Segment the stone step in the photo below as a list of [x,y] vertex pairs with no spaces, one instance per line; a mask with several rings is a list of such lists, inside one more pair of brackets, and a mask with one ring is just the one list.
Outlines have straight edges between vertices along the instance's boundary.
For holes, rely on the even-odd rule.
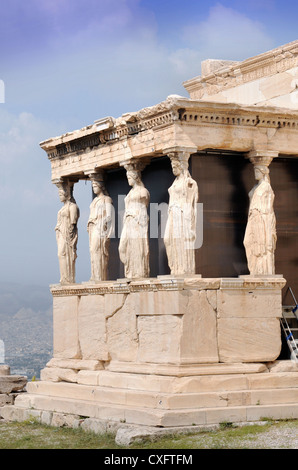
[[77,383],[89,385],[97,385],[103,387],[153,391],[160,392],[178,393],[201,392],[263,389],[264,388],[277,388],[298,387],[298,372],[262,373],[219,375],[207,375],[188,377],[172,377],[135,374],[128,374],[105,371],[91,372],[93,371],[79,371],[77,378]]
[[207,375],[180,377],[131,373],[126,373],[112,372],[107,370],[97,371],[83,370],[76,372],[60,368],[47,368],[42,370],[42,381],[49,382],[59,382],[63,381],[87,385],[121,389],[140,390],[146,390],[152,392],[184,393],[195,392],[230,391],[235,390],[248,390],[268,388],[277,388],[298,387],[298,372],[267,372],[244,374]]
[[[145,409],[150,408],[160,410],[190,409],[207,408],[240,406],[265,405],[284,403],[298,403],[298,387],[286,387],[278,389],[272,388],[264,388],[253,390],[243,389],[245,390],[190,393],[183,393],[175,394],[162,392],[158,393],[147,391],[133,390],[74,384],[63,382],[29,382],[27,386],[27,391],[32,397],[39,396],[50,396],[54,398],[63,398],[76,399],[99,404],[99,405],[112,404],[123,406],[141,407]],[[19,395],[14,403],[19,404],[19,400],[23,400],[23,395]]]
[[17,405],[8,405],[1,408],[0,413],[4,419],[22,421],[28,419],[31,415],[40,419],[43,413],[58,413],[105,420],[109,422],[117,422],[147,426],[159,426],[163,427],[182,426],[192,426],[216,424],[224,422],[229,422],[238,423],[243,422],[258,421],[262,419],[298,419],[298,403],[284,404],[258,405],[242,406],[222,407],[198,409],[182,409],[172,410],[146,409],[139,407],[113,405],[93,403],[89,401],[71,399],[69,398],[55,398],[47,396],[23,394],[22,399]]

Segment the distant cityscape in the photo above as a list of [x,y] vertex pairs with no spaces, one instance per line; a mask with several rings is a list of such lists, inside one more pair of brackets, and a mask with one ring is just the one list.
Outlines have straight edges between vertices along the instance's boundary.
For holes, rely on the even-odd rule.
[[52,302],[51,295],[47,287],[34,286],[23,286],[5,283],[0,283],[0,339],[1,345],[0,364],[4,363],[10,366],[11,374],[23,375],[27,376],[29,380],[40,377],[40,371],[52,357]]
[[42,354],[37,354],[28,356],[24,355],[7,357],[5,363],[10,366],[10,373],[14,375],[19,375],[26,376],[29,381],[40,378],[40,371],[44,368],[46,364],[51,358],[51,353],[46,353]]

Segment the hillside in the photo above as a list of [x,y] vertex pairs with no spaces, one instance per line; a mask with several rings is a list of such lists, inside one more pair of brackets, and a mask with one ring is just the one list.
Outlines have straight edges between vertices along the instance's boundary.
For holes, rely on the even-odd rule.
[[51,294],[48,287],[24,285],[9,283],[0,283],[0,340],[4,341],[5,354],[5,358],[4,362],[11,366],[11,373],[27,375],[29,379],[34,375],[39,377],[40,370],[50,358],[52,354],[52,301]]

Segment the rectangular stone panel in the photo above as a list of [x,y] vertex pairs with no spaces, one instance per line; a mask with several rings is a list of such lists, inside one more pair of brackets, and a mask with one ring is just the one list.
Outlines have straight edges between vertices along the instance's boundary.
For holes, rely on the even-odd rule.
[[74,295],[75,296],[53,297],[53,349],[54,357],[66,359],[76,359],[81,358],[81,354],[79,345],[78,324],[78,297]]
[[110,360],[134,362],[136,360],[138,345],[138,341],[136,309],[131,294],[105,294],[105,306],[107,334],[107,340],[109,356]]
[[281,344],[280,323],[278,319],[266,318],[255,319],[239,318],[218,318],[218,334],[219,356],[220,362],[266,362],[273,361],[279,356],[281,348]]
[[238,288],[240,289],[218,289],[218,317],[221,318],[225,317],[258,318],[267,317],[276,318],[280,318],[282,313],[281,308],[281,293],[280,289],[276,290],[272,289],[253,289],[253,290]]
[[180,363],[180,344],[182,332],[182,315],[144,315],[142,316],[138,316],[138,330],[139,346],[137,359],[141,362],[166,363]]
[[181,363],[211,363],[218,362],[217,328],[216,311],[216,291],[210,290],[197,291],[193,290],[188,292],[188,301],[183,320],[183,328],[180,343],[181,344],[180,359]]
[[82,359],[108,360],[108,353],[106,333],[105,302],[104,295],[89,295],[87,296],[81,296],[78,306],[78,317],[79,339],[80,346],[82,357]]
[[132,296],[136,309],[137,315],[180,315],[185,313],[188,300],[189,296],[189,291],[181,291],[177,290],[175,291],[165,290],[163,291],[146,291],[134,293],[129,294]]

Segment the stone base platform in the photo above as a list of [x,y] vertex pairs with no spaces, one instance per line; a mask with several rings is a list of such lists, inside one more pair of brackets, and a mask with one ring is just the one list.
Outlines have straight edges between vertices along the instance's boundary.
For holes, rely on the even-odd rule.
[[[219,424],[223,422],[242,423],[258,421],[264,419],[291,419],[298,418],[298,365],[291,361],[277,361],[269,364],[225,364],[188,366],[180,376],[174,375],[167,368],[167,374],[158,363],[155,369],[146,373],[105,370],[92,371],[82,370],[78,372],[75,383],[60,381],[55,382],[45,380],[27,383],[27,392],[17,396],[14,405],[8,405],[1,408],[0,413],[4,419],[22,421],[28,419],[31,415],[43,423],[58,426],[82,427],[97,432],[116,431],[125,428],[134,435],[141,435],[140,426],[145,434],[149,431],[155,435],[158,428],[193,432],[197,429]],[[118,369],[124,368],[122,364],[118,364]]]

